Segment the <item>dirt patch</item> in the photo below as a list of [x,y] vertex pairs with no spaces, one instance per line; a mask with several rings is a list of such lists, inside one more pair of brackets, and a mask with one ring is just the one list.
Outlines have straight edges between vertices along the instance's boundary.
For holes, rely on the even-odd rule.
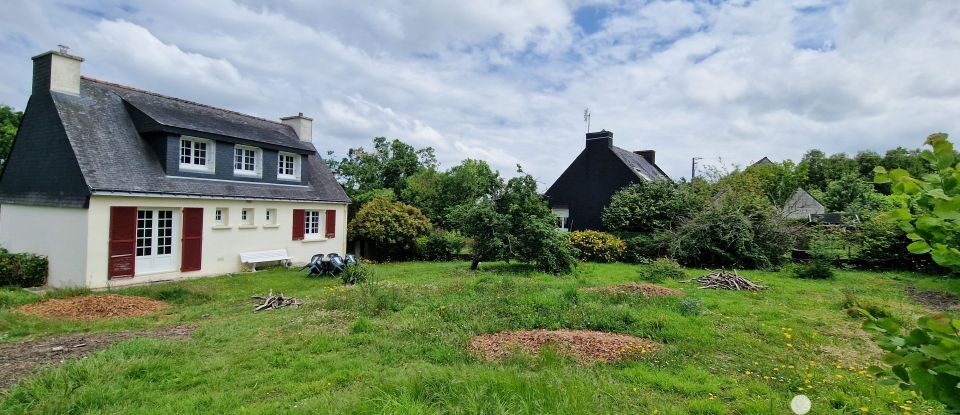
[[634,283],[618,285],[607,287],[599,287],[585,288],[584,291],[592,292],[596,292],[608,294],[640,294],[646,297],[669,296],[674,296],[679,297],[685,295],[682,291],[650,284]]
[[20,379],[41,366],[49,364],[60,364],[68,359],[84,357],[99,350],[105,349],[118,342],[139,337],[144,337],[168,339],[188,339],[194,330],[193,326],[174,326],[154,330],[88,334],[73,334],[16,343],[0,345],[0,373],[4,374],[0,379],[0,391],[15,384]]
[[17,310],[25,314],[50,318],[64,318],[78,320],[90,320],[104,318],[118,318],[148,315],[170,307],[165,302],[143,297],[112,294],[103,294],[101,295],[87,295],[58,299],[52,299],[37,303],[21,306]]
[[960,310],[960,300],[955,296],[949,293],[933,291],[919,291],[913,287],[907,287],[906,292],[913,300],[931,309],[939,311],[953,311]]
[[573,356],[582,364],[599,361],[608,362],[634,357],[657,350],[657,344],[641,338],[628,335],[585,330],[547,330],[533,330],[495,333],[476,336],[469,342],[469,351],[489,360],[499,360],[509,355],[519,347],[531,354],[539,353],[544,346],[556,346],[561,354]]

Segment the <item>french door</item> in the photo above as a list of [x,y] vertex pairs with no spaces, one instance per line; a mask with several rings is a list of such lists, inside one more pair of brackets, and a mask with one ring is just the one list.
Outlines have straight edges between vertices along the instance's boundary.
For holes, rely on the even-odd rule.
[[177,240],[176,236],[178,219],[173,209],[137,209],[136,238],[136,248],[135,252],[136,260],[135,270],[137,274],[144,274],[177,271]]

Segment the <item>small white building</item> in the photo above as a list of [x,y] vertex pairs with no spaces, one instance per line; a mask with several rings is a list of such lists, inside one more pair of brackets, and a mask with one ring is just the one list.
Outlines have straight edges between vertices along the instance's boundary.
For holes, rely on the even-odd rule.
[[49,286],[98,288],[224,274],[243,270],[239,254],[252,251],[285,250],[292,260],[305,262],[315,253],[346,253],[346,227],[348,198],[312,144],[312,120],[301,114],[273,121],[81,76],[80,67],[83,59],[60,52],[48,52],[34,57],[33,90],[0,182],[0,244],[12,252],[29,252],[49,257]]

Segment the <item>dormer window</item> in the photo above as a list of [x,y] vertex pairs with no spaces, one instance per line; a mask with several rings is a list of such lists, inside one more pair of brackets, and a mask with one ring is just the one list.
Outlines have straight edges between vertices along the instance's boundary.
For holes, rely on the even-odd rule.
[[234,175],[238,176],[255,177],[261,177],[262,153],[259,148],[239,145],[235,145],[234,168]]
[[180,162],[179,164],[180,170],[205,173],[214,173],[215,147],[213,142],[209,140],[186,136],[180,138]]
[[278,152],[278,173],[277,175],[278,179],[283,180],[299,181],[301,176],[300,172],[301,156],[297,154],[282,152]]

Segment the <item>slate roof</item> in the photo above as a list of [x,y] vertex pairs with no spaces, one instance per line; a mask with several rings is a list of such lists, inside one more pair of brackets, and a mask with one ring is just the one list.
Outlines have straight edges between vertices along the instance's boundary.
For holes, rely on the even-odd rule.
[[[291,127],[276,122],[88,78],[81,78],[80,95],[51,92],[54,103],[85,180],[91,192],[141,193],[180,196],[205,196],[235,198],[298,200],[349,203],[349,199],[312,144],[300,141]],[[157,154],[141,137],[126,105],[131,105],[145,113],[163,127],[170,127],[247,140],[254,143],[297,149],[304,157],[303,173],[306,185],[298,186],[169,177],[165,174]]]
[[650,163],[647,159],[640,155],[630,151],[614,146],[610,148],[618,158],[637,175],[642,178],[649,181],[669,178],[656,164]]

